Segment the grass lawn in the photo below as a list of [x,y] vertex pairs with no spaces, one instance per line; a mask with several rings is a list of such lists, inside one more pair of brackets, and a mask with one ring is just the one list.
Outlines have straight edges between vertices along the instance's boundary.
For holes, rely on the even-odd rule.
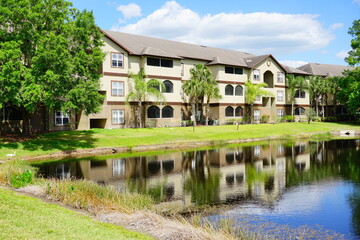
[[20,195],[9,190],[0,188],[0,239],[88,239],[152,239],[152,238],[141,234],[129,231],[114,225],[98,222],[90,218],[64,208],[57,205],[45,203],[40,200]]
[[6,154],[16,151],[16,156],[29,156],[42,155],[62,151],[80,149],[86,149],[100,147],[133,147],[137,145],[170,144],[178,142],[193,141],[215,141],[265,137],[276,136],[294,135],[304,133],[333,131],[340,130],[355,130],[360,131],[360,125],[354,125],[339,123],[316,122],[309,124],[305,122],[297,123],[261,124],[245,125],[240,125],[237,131],[235,125],[214,126],[204,127],[196,127],[194,133],[192,127],[158,128],[130,129],[95,129],[84,131],[78,131],[56,132],[39,135],[29,140],[19,142],[15,141],[8,141],[4,139],[0,139],[0,159],[4,159]]

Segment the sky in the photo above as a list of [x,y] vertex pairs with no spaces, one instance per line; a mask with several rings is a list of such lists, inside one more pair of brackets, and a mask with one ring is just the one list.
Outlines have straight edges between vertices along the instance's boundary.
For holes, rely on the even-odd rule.
[[310,62],[329,64],[346,65],[344,59],[351,48],[350,43],[352,36],[348,34],[348,30],[352,25],[353,21],[360,18],[360,0],[223,0],[219,1],[189,0],[168,1],[164,0],[133,0],[128,1],[114,0],[68,0],[73,2],[74,7],[81,10],[85,9],[94,13],[96,24],[103,29],[117,31],[214,47],[241,51],[257,55],[272,54],[279,62],[293,67],[297,67]]

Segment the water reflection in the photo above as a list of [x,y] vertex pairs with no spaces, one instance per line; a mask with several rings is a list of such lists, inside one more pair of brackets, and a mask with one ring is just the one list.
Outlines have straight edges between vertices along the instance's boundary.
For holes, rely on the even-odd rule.
[[147,156],[111,159],[101,161],[91,160],[39,165],[41,175],[45,177],[87,179],[103,184],[111,185],[121,192],[138,192],[152,195],[158,201],[178,202],[183,206],[194,204],[206,204],[232,202],[246,199],[250,199],[270,204],[276,201],[285,188],[340,174],[348,177],[355,181],[360,182],[359,166],[357,162],[343,164],[342,159],[347,158],[350,152],[355,156],[359,157],[359,141],[341,140],[342,141],[319,142],[299,142],[292,144],[281,144],[259,145],[244,147],[238,147],[186,152],[177,152],[154,156]]

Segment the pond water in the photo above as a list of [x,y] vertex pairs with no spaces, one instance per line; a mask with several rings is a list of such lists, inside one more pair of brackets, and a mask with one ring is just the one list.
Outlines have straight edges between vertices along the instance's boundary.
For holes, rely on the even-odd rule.
[[123,158],[113,156],[105,160],[98,160],[91,158],[83,160],[49,163],[37,165],[40,174],[46,178],[53,177],[63,179],[67,178],[92,180],[100,184],[110,185],[121,192],[137,192],[151,195],[157,202],[165,202],[173,207],[180,208],[192,205],[217,204],[227,206],[217,213],[207,217],[211,221],[227,217],[244,222],[244,216],[258,219],[257,222],[270,221],[279,224],[286,224],[294,228],[306,225],[311,227],[319,225],[325,229],[345,234],[347,239],[360,239],[360,139],[350,139],[314,142],[295,142],[263,144],[248,146],[239,146],[197,151],[173,152],[156,155]]

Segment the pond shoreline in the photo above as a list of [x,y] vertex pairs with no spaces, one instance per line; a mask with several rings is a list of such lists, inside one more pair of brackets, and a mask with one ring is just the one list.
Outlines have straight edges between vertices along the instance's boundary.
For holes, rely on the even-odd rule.
[[[89,157],[101,155],[107,155],[123,153],[150,152],[155,151],[178,150],[189,150],[204,147],[213,147],[232,144],[237,144],[253,142],[268,141],[275,140],[279,140],[309,139],[313,137],[322,138],[324,134],[328,134],[332,137],[336,137],[341,136],[341,134],[344,130],[340,131],[324,131],[308,133],[302,133],[293,135],[271,136],[259,138],[246,138],[242,139],[220,140],[198,141],[171,142],[164,144],[140,145],[135,146],[131,147],[103,147],[87,149],[78,149],[74,150],[57,152],[49,154],[37,156],[22,157],[21,159],[30,162],[35,162],[47,160],[60,160],[72,158],[76,158]],[[348,137],[360,137],[360,131],[353,131],[353,135]]]

